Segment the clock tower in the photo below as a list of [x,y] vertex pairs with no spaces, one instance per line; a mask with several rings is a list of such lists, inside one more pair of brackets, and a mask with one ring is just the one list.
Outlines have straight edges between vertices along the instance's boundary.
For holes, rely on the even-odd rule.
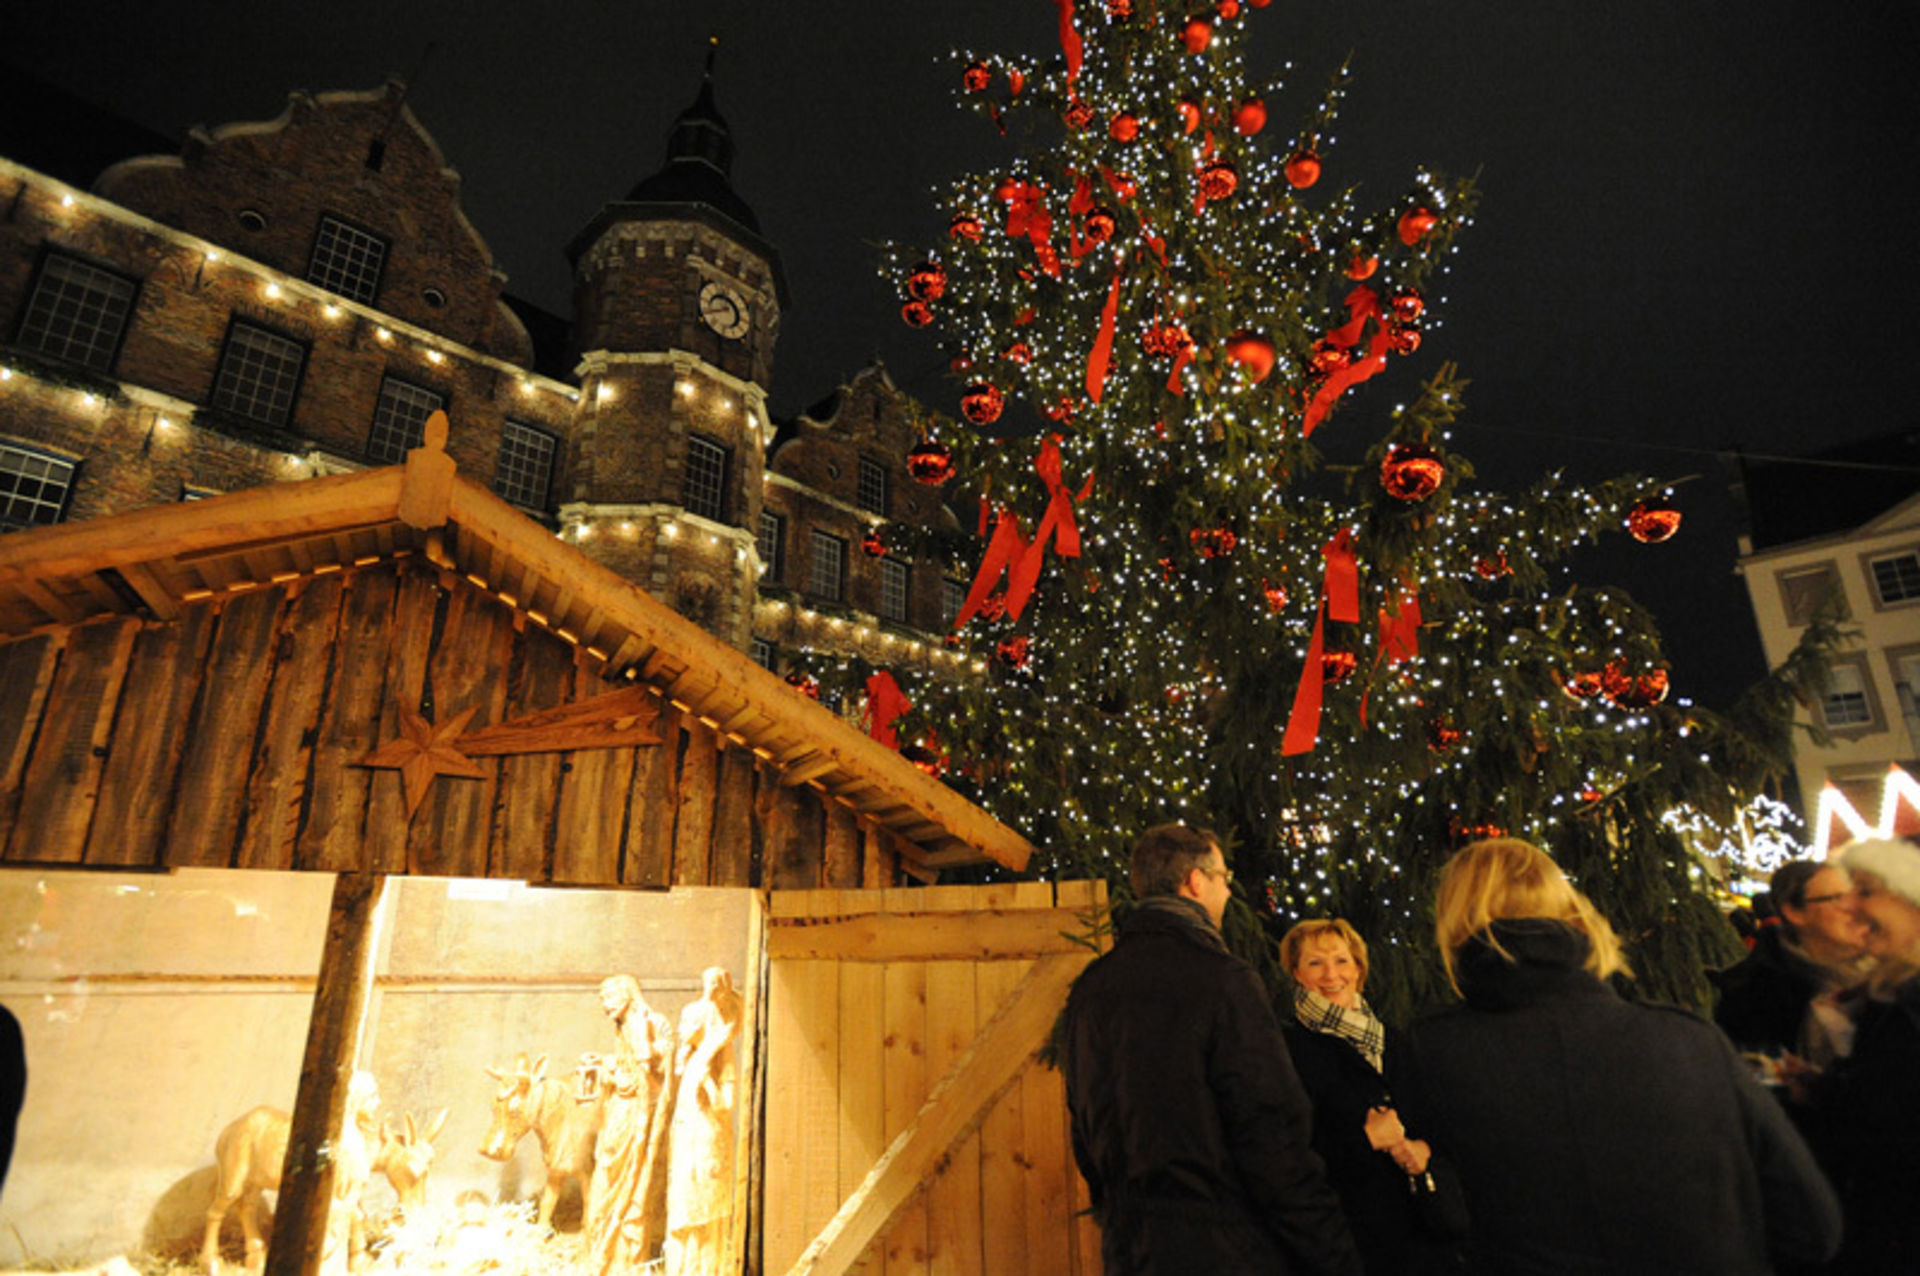
[[580,386],[568,498],[560,507],[563,536],[717,635],[743,648],[748,643],[759,565],[755,544],[761,513],[765,449],[772,432],[765,406],[780,318],[788,298],[777,250],[760,235],[757,217],[730,185],[733,139],[714,102],[711,51],[700,92],[674,123],[664,167],[603,208],[568,246],[575,279],[574,316]]

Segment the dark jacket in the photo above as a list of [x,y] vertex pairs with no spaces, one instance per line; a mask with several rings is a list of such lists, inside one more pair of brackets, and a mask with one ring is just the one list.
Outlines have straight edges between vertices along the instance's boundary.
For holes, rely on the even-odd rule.
[[1063,1057],[1074,1151],[1102,1229],[1106,1276],[1266,1276],[1319,1273],[1359,1276],[1361,1269],[1345,1219],[1309,1144],[1311,1115],[1257,973],[1230,953],[1197,903],[1158,896],[1143,902],[1124,922],[1116,947],[1082,972],[1069,998],[1063,1022]]
[[1785,946],[1783,928],[1776,924],[1760,928],[1753,947],[1740,962],[1711,976],[1719,991],[1713,1018],[1739,1049],[1774,1054],[1798,1050],[1810,1001],[1820,992],[1825,976],[1819,967]]
[[1836,1180],[1846,1212],[1847,1238],[1833,1273],[1912,1273],[1920,1262],[1920,980],[1903,985],[1892,1003],[1873,1001],[1863,1013],[1851,1055],[1831,1070],[1817,1093],[1829,1117],[1837,1163]]
[[1458,975],[1467,1003],[1421,1020],[1409,1034],[1408,1078],[1398,1090],[1403,1112],[1449,1154],[1466,1192],[1475,1273],[1655,1276],[1683,1273],[1742,1276],[1830,1258],[1840,1241],[1839,1203],[1788,1118],[1741,1064],[1720,1031],[1680,1009],[1627,1003],[1582,967],[1589,946],[1583,934],[1558,922],[1497,922],[1494,935],[1518,961],[1511,963],[1477,939],[1461,950]]
[[[1288,1022],[1282,1028],[1294,1067],[1313,1106],[1312,1146],[1326,1164],[1328,1179],[1339,1197],[1369,1276],[1395,1276],[1448,1270],[1446,1248],[1424,1235],[1414,1213],[1407,1176],[1386,1153],[1374,1150],[1365,1133],[1366,1114],[1375,1106],[1395,1104],[1388,1081],[1351,1042]],[[1384,1062],[1397,1079],[1397,1061],[1404,1056],[1404,1036],[1387,1029]],[[1409,1137],[1420,1138],[1421,1131],[1409,1128]]]

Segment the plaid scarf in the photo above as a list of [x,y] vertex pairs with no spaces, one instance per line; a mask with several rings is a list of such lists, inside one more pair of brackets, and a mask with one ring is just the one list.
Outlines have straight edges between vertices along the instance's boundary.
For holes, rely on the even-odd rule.
[[1383,1073],[1384,1028],[1363,998],[1358,998],[1356,1007],[1349,1009],[1331,1002],[1303,986],[1296,985],[1294,1004],[1296,1020],[1302,1027],[1348,1041],[1363,1055],[1376,1072]]

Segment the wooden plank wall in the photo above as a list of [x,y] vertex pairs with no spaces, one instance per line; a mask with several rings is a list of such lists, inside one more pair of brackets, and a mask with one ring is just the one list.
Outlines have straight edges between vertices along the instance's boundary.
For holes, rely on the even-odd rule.
[[485,779],[440,777],[409,821],[398,772],[352,765],[398,732],[402,699],[427,704],[434,722],[473,708],[469,729],[616,689],[574,660],[575,648],[483,592],[411,558],[291,581],[188,607],[171,623],[112,617],[0,644],[0,862],[114,866],[218,866],[505,877],[537,882],[654,887],[683,884],[848,887],[891,882],[896,861],[886,833],[808,786],[784,787],[774,768],[656,695],[651,724],[661,745],[485,758]]
[[[784,1274],[855,1188],[1042,952],[1068,946],[1061,934],[1085,934],[1104,899],[1103,883],[1042,883],[777,893],[770,898],[768,1076],[761,1272]],[[1072,1163],[1061,1074],[1034,1061],[855,1269],[874,1276],[1098,1276],[1099,1236],[1088,1215],[1084,1184]]]

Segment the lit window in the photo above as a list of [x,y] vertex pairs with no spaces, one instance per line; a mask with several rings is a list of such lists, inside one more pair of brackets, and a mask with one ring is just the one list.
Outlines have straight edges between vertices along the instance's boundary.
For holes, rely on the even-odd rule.
[[724,521],[726,480],[729,456],[728,450],[716,441],[701,435],[690,435],[683,481],[682,505],[688,512],[717,522]]
[[425,421],[445,404],[444,395],[391,377],[383,379],[367,449],[368,458],[380,463],[391,464],[403,462],[408,451],[422,444]]
[[289,421],[300,381],[307,348],[301,343],[236,319],[230,326],[213,387],[211,406],[264,425],[283,426]]
[[510,419],[504,423],[500,456],[494,482],[494,490],[508,501],[527,508],[542,509],[547,505],[557,443],[555,435]]
[[880,462],[862,456],[859,460],[857,491],[857,504],[861,509],[882,515],[887,515],[888,474],[886,469]]
[[1920,553],[1908,552],[1901,554],[1877,558],[1870,560],[1870,569],[1880,602],[1888,604],[1920,598]]
[[757,664],[771,671],[776,671],[776,655],[774,645],[767,640],[758,636],[752,636],[750,648],[750,658]]
[[825,599],[838,600],[843,598],[846,540],[815,529],[811,535],[811,553],[808,575],[809,593]]
[[777,584],[784,575],[783,554],[785,519],[777,513],[762,511],[757,542],[757,551],[762,564],[764,579]]
[[100,371],[109,370],[136,293],[134,282],[59,253],[51,253],[43,260],[16,341],[21,348]]
[[0,443],[0,528],[11,529],[50,524],[60,521],[73,483],[76,467],[74,463],[48,454]]
[[1829,729],[1870,725],[1875,719],[1863,669],[1855,663],[1840,661],[1831,666],[1829,688],[1821,706],[1822,718]]
[[908,618],[910,573],[909,564],[899,559],[890,557],[880,560],[880,614],[883,619],[898,622],[906,622]]
[[375,301],[387,247],[383,241],[331,216],[323,215],[320,219],[307,275],[309,281],[348,299],[370,305]]

